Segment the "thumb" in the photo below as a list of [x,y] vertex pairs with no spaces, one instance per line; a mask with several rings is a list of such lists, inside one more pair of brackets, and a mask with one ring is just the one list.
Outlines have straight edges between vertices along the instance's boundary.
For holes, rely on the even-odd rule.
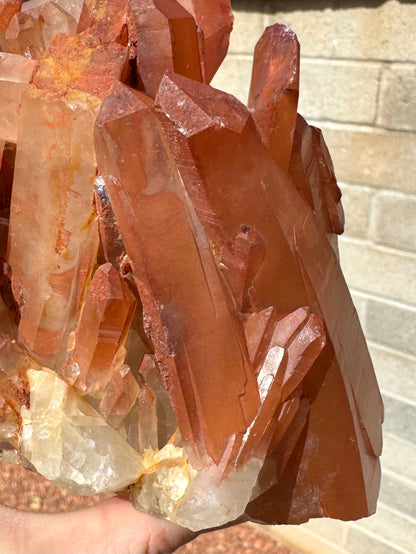
[[160,520],[148,515],[137,512],[128,500],[116,497],[104,501],[94,506],[71,512],[55,514],[39,514],[24,512],[4,506],[0,506],[0,554],[146,554],[168,554],[194,537],[195,533],[165,520]]

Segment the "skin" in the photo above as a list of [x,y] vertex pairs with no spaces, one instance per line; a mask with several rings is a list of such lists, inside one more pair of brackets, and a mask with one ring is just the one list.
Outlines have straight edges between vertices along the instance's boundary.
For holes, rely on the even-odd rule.
[[195,537],[194,533],[170,522],[137,512],[128,500],[116,497],[106,500],[95,506],[71,512],[55,514],[39,514],[20,511],[0,505],[0,554],[150,554],[168,554]]

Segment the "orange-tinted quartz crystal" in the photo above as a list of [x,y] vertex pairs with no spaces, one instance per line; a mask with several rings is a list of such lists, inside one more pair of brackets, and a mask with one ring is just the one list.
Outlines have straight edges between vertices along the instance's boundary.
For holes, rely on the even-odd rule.
[[0,457],[22,461],[59,485],[81,494],[124,493],[140,509],[197,530],[244,518],[269,523],[300,523],[312,517],[361,518],[375,511],[380,475],[382,404],[368,351],[338,260],[337,235],[343,232],[344,218],[333,166],[321,132],[297,114],[299,79],[299,45],[293,31],[280,24],[267,28],[255,50],[248,108],[232,96],[208,86],[225,55],[232,23],[229,0],[58,0],[54,3],[31,0],[20,13],[20,2],[0,2],[1,47],[14,53],[0,53],[0,261]]

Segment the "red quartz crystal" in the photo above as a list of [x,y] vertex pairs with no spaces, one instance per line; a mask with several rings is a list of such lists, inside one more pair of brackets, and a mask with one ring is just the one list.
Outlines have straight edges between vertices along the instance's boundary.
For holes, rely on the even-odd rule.
[[[375,511],[380,475],[382,403],[365,340],[338,261],[337,235],[343,232],[344,217],[332,162],[321,132],[297,114],[299,79],[299,45],[293,32],[282,24],[268,27],[256,46],[248,108],[231,96],[208,85],[226,53],[232,20],[229,0],[81,0],[32,3],[21,13],[19,2],[0,2],[1,45],[14,53],[0,54],[0,263],[0,443],[58,483],[81,493],[124,491],[139,508],[195,529],[221,525],[240,517],[268,523],[300,523],[312,517],[361,518]],[[48,416],[59,440],[21,431],[30,423],[36,430]],[[48,469],[48,456],[65,461]],[[79,444],[83,456],[70,457]],[[92,465],[78,460],[91,455]]]
[[0,33],[6,30],[11,20],[15,14],[19,12],[22,6],[23,0],[0,0]]

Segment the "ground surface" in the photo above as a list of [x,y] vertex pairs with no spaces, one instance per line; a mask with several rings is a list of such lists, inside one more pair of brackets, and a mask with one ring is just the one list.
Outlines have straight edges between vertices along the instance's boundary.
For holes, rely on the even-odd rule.
[[[100,497],[80,497],[72,495],[67,491],[54,486],[39,475],[29,472],[18,466],[0,462],[0,503],[23,510],[44,513],[48,512],[67,511],[95,504],[99,501]],[[272,540],[253,526],[249,524],[243,524],[230,528],[201,535],[188,544],[177,550],[175,554],[295,554],[286,547]]]
[[296,554],[285,546],[274,541],[250,524],[242,524],[230,528],[201,535],[186,545],[175,551],[175,554]]

